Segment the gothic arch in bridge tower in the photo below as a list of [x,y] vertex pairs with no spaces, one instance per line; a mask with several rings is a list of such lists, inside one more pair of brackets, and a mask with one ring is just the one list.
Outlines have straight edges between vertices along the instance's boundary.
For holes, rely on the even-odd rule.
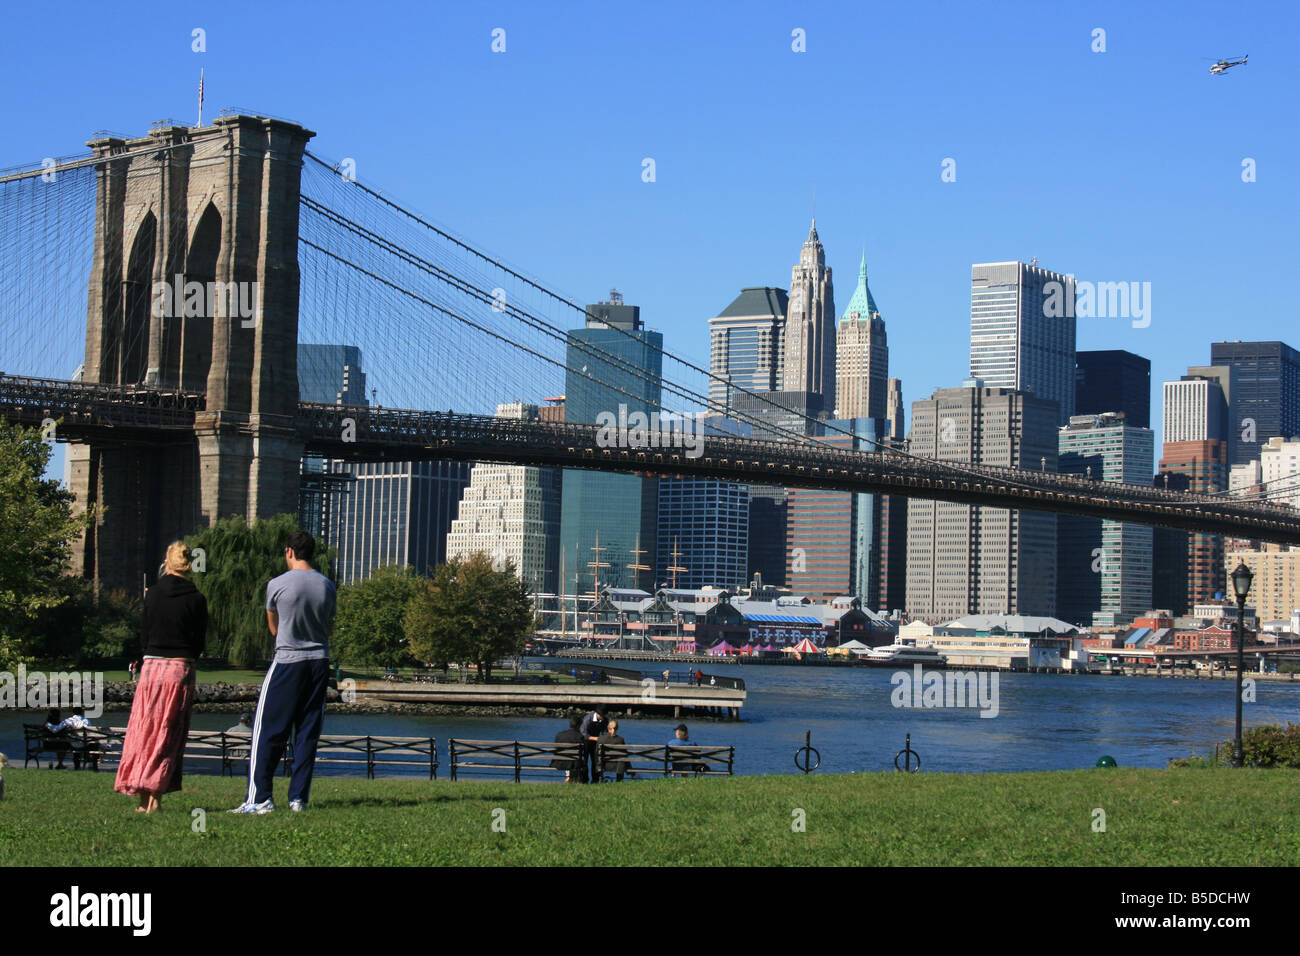
[[[216,306],[211,315],[187,316],[180,320],[181,336],[180,341],[179,384],[184,391],[202,392],[206,390],[208,376],[211,364],[214,329],[216,322],[231,322],[232,318],[224,313],[220,296],[208,296],[206,301]],[[218,265],[222,249],[223,219],[215,204],[210,199],[199,218],[188,246],[185,277],[186,285],[194,281],[205,289],[213,288],[218,280]]]
[[116,340],[110,342],[118,358],[116,384],[136,384],[144,382],[147,369],[154,264],[156,252],[157,231],[157,219],[150,210],[141,222],[132,241],[124,276],[122,318]]

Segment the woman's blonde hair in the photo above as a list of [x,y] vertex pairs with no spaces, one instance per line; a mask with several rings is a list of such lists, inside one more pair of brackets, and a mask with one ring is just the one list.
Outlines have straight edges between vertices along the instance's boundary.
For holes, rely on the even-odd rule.
[[166,554],[166,566],[169,571],[175,571],[188,574],[192,563],[192,553],[189,547],[181,540],[176,540],[168,546]]

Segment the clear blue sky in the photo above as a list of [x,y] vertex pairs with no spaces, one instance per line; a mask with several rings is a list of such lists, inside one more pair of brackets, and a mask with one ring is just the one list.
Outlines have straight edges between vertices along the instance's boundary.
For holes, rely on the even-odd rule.
[[[1152,323],[1142,330],[1121,319],[1079,320],[1078,348],[1126,348],[1153,359],[1154,415],[1159,415],[1159,382],[1209,360],[1209,342],[1221,338],[1300,340],[1295,301],[1300,141],[1296,118],[1300,6],[1290,2],[1214,3],[1038,3],[437,3],[10,4],[0,34],[0,167],[79,151],[95,129],[139,135],[161,116],[193,123],[199,69],[206,69],[207,117],[231,105],[293,119],[318,132],[312,150],[329,158],[354,157],[358,176],[578,300],[595,301],[616,285],[676,351],[707,363],[707,322],[746,285],[787,285],[816,200],[817,221],[843,308],[865,245],[873,293],[887,323],[892,364],[908,403],[967,376],[970,263],[1038,257],[1041,266],[1089,280],[1152,282]],[[1249,53],[1250,64],[1217,78],[1207,72],[1213,58]],[[941,160],[956,159],[957,182],[940,182]],[[1241,162],[1256,160],[1258,182],[1242,183]],[[656,160],[657,182],[641,182],[644,157]],[[207,52],[193,53],[191,30],[205,29]],[[493,53],[491,31],[506,30],[506,53]],[[806,31],[807,53],[790,50],[795,28]],[[1090,51],[1096,27],[1106,30],[1106,53]]]

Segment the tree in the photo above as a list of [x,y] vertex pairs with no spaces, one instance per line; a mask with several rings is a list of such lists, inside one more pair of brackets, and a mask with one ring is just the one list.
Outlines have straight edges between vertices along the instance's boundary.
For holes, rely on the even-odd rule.
[[413,663],[405,630],[405,612],[410,601],[425,588],[428,582],[407,566],[387,565],[375,570],[370,577],[339,589],[338,610],[334,632],[331,639],[331,654],[343,663],[350,665],[396,667]]
[[[296,517],[286,513],[255,521],[250,527],[239,515],[224,519],[186,538],[189,547],[203,549],[203,570],[194,569],[192,580],[208,602],[208,653],[226,657],[235,666],[249,666],[271,657],[274,645],[267,625],[265,609],[266,587],[271,579],[288,570],[283,556],[289,535],[298,528]],[[334,552],[318,543],[310,565],[327,576]]]
[[535,624],[531,597],[511,563],[502,571],[494,570],[490,556],[479,552],[465,558],[454,558],[438,568],[433,578],[407,606],[404,631],[409,636],[412,653],[419,659],[438,662],[471,661],[477,665],[480,676],[490,678],[492,664],[500,657],[517,654]]
[[74,512],[74,496],[53,480],[43,478],[52,448],[41,440],[41,430],[0,422],[0,667],[7,669],[29,662],[38,636],[34,625],[41,614],[68,601],[71,592],[63,583],[74,542],[89,526],[94,514]]

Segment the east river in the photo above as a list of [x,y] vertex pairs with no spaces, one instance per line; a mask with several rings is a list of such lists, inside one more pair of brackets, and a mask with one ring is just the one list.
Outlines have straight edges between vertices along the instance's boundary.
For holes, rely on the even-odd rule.
[[[810,730],[824,773],[889,771],[908,734],[926,772],[1000,772],[1088,768],[1102,755],[1112,755],[1121,766],[1164,768],[1170,759],[1204,753],[1233,735],[1233,681],[1219,680],[997,673],[997,716],[981,717],[981,707],[896,707],[895,673],[912,670],[718,664],[704,665],[707,673],[743,677],[749,693],[739,721],[687,721],[693,743],[736,746],[735,771],[741,774],[783,774],[796,772],[794,756]],[[445,777],[447,738],[551,740],[563,723],[552,718],[395,715],[326,715],[324,733],[436,737]],[[1255,701],[1244,704],[1244,725],[1300,721],[1300,682],[1256,681]],[[22,723],[43,720],[32,712],[0,711],[0,748],[18,768],[23,758]],[[667,743],[677,720],[625,719],[619,730],[629,744]],[[234,714],[195,713],[192,728],[218,731],[236,723]],[[109,711],[94,723],[98,726],[125,726],[127,714]]]

